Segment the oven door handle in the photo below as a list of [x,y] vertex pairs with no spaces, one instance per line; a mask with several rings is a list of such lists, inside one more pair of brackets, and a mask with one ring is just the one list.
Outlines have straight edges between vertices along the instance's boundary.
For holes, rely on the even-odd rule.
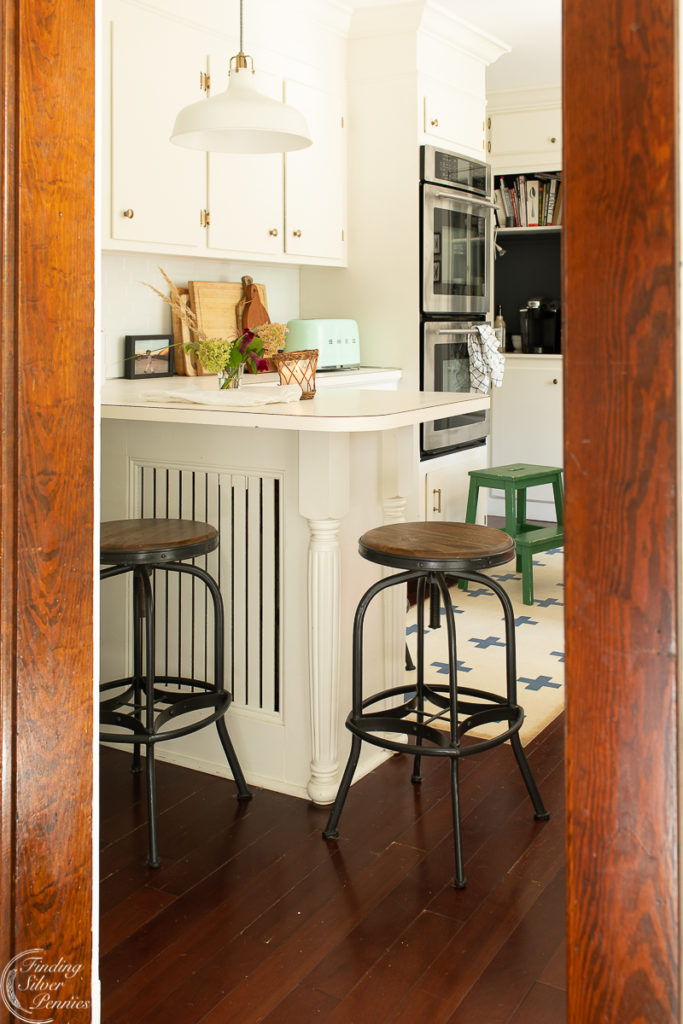
[[441,329],[436,332],[440,335],[465,334],[469,335],[476,332],[477,328],[475,327],[471,327],[473,328]]
[[489,201],[480,199],[469,195],[459,195],[451,193],[445,193],[439,192],[435,194],[435,198],[440,199],[445,199],[457,202],[472,204],[492,209],[496,208],[495,204]]

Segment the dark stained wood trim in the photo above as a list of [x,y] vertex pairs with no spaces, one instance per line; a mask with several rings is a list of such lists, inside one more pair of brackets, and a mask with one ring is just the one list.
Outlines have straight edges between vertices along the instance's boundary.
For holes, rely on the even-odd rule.
[[612,1021],[663,1024],[679,1020],[679,915],[677,799],[677,667],[678,459],[676,385],[678,255],[675,0],[564,0],[565,226],[564,230],[566,542],[568,833],[568,1020],[574,1024]]
[[[94,4],[80,0],[3,0],[0,24],[3,99],[2,178],[0,361],[1,502],[0,509],[1,604],[0,711],[2,718],[0,969],[15,955],[30,948],[44,949],[46,961],[63,960],[84,966],[68,994],[90,1000],[92,895],[93,471],[94,261]],[[85,1013],[56,1011],[56,1021],[86,1019]],[[8,1020],[2,1005],[0,1020]]]

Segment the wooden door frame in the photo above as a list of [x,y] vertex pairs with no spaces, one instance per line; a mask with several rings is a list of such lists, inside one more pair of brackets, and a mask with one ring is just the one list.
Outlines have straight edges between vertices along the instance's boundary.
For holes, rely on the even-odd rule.
[[[90,1020],[90,1010],[73,1001],[91,1001],[93,665],[93,531],[94,203],[95,5],[81,0],[3,0],[0,12],[0,41],[3,99],[3,127],[0,143],[2,195],[0,314],[0,545],[1,583],[0,714],[2,718],[0,904],[0,972],[16,955],[37,948],[48,965],[67,964],[76,974],[58,993],[71,1008],[56,1010],[55,1021]],[[0,1022],[10,1020],[8,1008],[0,1001]]]
[[[674,0],[564,0],[565,216],[564,258],[566,479],[567,484],[568,1020],[573,1024],[618,1020],[668,1024],[679,1017],[677,693],[678,433],[677,406],[677,230],[676,33]],[[78,0],[3,0],[0,22],[3,84],[0,385],[2,389],[0,526],[1,588],[0,710],[2,717],[0,968],[15,954],[34,946],[83,965],[81,997],[88,998],[91,927],[93,399],[92,392],[94,272],[94,4]]]
[[675,0],[564,0],[563,84],[566,200],[564,221],[567,736],[568,856],[568,1020],[574,1024],[640,1021],[655,1024],[679,1021],[678,716],[679,414],[677,404],[678,348],[678,218],[677,45]]

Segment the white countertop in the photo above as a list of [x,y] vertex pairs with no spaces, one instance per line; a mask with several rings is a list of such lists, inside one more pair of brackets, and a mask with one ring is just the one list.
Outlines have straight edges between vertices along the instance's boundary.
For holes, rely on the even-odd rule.
[[173,392],[179,395],[199,388],[204,392],[217,390],[216,377],[190,378],[178,376],[148,380],[111,379],[104,382],[101,398],[101,414],[104,419],[215,425],[303,431],[354,432],[385,430],[427,422],[438,418],[489,408],[490,397],[481,394],[370,390],[359,388],[330,389],[318,388],[313,399],[300,401],[239,408],[186,404],[171,400],[166,403],[148,399],[153,393]]

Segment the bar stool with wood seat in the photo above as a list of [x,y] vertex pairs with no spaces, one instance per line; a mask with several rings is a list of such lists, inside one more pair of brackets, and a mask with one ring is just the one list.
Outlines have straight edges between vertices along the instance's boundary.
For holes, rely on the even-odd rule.
[[[252,798],[224,722],[232,696],[224,689],[224,611],[220,590],[211,575],[204,569],[187,561],[209,553],[218,546],[218,532],[210,524],[196,521],[165,519],[141,519],[105,522],[101,526],[100,560],[107,568],[100,570],[102,580],[130,573],[133,581],[133,674],[129,677],[103,683],[100,688],[104,698],[100,704],[101,741],[134,744],[133,770],[140,770],[140,747],[145,746],[148,815],[149,867],[159,867],[156,824],[155,764],[154,752],[157,743],[180,737],[204,728],[214,722],[241,800]],[[191,576],[205,585],[213,608],[213,681],[160,674],[156,671],[154,594],[152,579],[155,570]],[[112,732],[108,727],[116,726],[123,732]]]
[[[538,820],[549,819],[530,769],[518,734],[525,715],[517,701],[515,623],[511,601],[501,584],[481,571],[512,561],[515,555],[514,541],[500,530],[478,525],[438,521],[389,524],[369,531],[359,539],[359,553],[369,561],[402,571],[379,580],[366,591],[357,607],[353,630],[352,677],[352,709],[345,723],[353,735],[350,754],[323,837],[336,838],[339,820],[357,765],[362,741],[393,751],[414,755],[412,782],[421,782],[420,765],[422,756],[441,757],[450,761],[452,814],[455,854],[454,886],[465,887],[458,777],[460,759],[480,753],[509,740]],[[459,685],[455,621],[447,577],[466,579],[493,590],[502,605],[506,638],[506,696]],[[413,580],[417,580],[417,675],[411,683],[365,695],[363,673],[363,635],[365,615],[373,599],[388,588]],[[424,595],[437,586],[445,609],[449,653],[448,684],[427,683],[424,678]],[[497,721],[501,729],[492,737],[484,739],[468,735],[479,726]]]
[[[505,498],[505,532],[515,539],[517,556],[516,569],[522,574],[523,594],[523,604],[533,605],[533,554],[562,546],[564,542],[562,469],[558,467],[519,463],[468,471],[470,479],[466,517],[467,523],[475,523],[476,519],[479,491],[481,487],[503,489]],[[527,489],[546,484],[552,485],[557,524],[545,527],[527,521]],[[461,587],[466,590],[466,583],[462,582]]]

